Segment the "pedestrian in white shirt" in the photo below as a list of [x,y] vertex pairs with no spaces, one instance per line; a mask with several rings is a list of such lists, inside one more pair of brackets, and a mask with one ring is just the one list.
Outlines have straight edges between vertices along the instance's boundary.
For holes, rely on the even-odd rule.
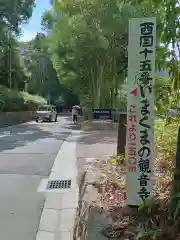
[[77,121],[78,111],[76,108],[72,108],[72,118],[74,123],[78,122]]

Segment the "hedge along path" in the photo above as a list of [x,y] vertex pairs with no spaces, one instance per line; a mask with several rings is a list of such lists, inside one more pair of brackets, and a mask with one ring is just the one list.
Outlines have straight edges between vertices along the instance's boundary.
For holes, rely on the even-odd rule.
[[0,85],[0,109],[1,113],[3,111],[9,112],[14,111],[20,111],[27,110],[31,111],[35,110],[36,107],[41,104],[46,104],[46,99],[42,97],[37,95],[33,95],[26,92],[21,92],[16,90],[10,89]]

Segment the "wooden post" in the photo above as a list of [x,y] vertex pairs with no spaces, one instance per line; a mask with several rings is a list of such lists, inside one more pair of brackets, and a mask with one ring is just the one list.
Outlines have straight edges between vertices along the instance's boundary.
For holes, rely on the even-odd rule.
[[[173,182],[171,192],[171,196],[172,196],[169,207],[170,218],[173,219],[173,213],[176,211],[179,199],[180,198],[172,198],[175,196],[179,193],[180,193],[180,126],[178,129],[177,143],[176,154],[175,169]],[[178,213],[178,217],[179,215],[180,213]]]
[[125,151],[126,139],[126,126],[127,118],[127,114],[120,114],[118,129],[118,133],[117,148],[117,155],[125,155]]
[[177,143],[176,154],[175,170],[174,179],[173,190],[173,194],[175,195],[179,193],[180,193],[180,126],[178,129]]

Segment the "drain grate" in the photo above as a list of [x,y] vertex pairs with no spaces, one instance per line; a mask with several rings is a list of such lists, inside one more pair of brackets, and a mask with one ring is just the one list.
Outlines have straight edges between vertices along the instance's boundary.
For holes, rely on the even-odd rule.
[[50,180],[50,182],[49,180],[46,188],[49,189],[66,189],[71,187],[71,180]]

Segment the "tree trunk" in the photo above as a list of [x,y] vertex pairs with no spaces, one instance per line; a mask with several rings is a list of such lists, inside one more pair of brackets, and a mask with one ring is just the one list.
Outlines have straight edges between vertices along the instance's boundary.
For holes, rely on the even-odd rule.
[[97,62],[97,65],[98,69],[99,69],[97,78],[96,79],[96,88],[94,92],[95,93],[94,100],[94,108],[98,108],[100,107],[101,93],[101,88],[103,77],[104,66],[100,65],[99,67]]
[[100,86],[97,85],[97,86],[94,97],[94,108],[97,108],[97,110],[100,106],[100,95],[101,91],[100,90]]
[[178,131],[177,144],[176,155],[175,170],[174,178],[173,191],[173,195],[175,195],[179,193],[180,193],[180,128],[179,126]]
[[115,91],[116,85],[116,62],[115,58],[113,58],[112,63],[112,87],[111,91],[112,95],[111,98],[112,96],[112,108],[115,109],[116,104],[115,101],[116,103],[116,98],[115,93],[116,95]]
[[[173,220],[174,216],[174,211],[175,213],[178,207],[179,202],[179,198],[172,198],[175,196],[180,193],[180,128],[179,126],[178,131],[177,143],[176,156],[175,169],[173,182],[171,192],[171,197],[172,195],[171,201],[169,206],[169,210],[170,216]],[[180,215],[180,211],[178,211],[176,218],[179,219]]]

